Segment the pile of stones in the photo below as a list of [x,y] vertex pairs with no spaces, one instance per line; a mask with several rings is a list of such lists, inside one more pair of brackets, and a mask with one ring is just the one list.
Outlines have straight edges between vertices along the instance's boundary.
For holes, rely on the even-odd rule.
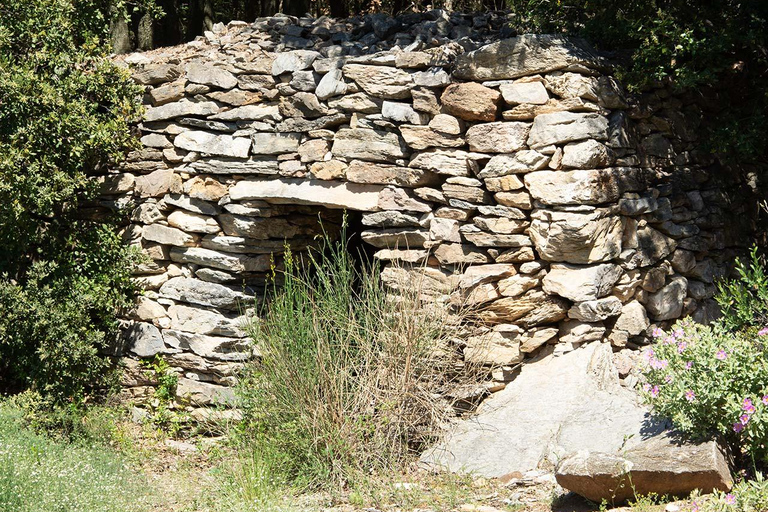
[[[716,315],[714,278],[723,275],[744,237],[740,228],[724,229],[732,217],[746,222],[743,205],[729,203],[730,184],[719,180],[707,155],[697,154],[695,128],[701,112],[662,87],[633,100],[610,75],[609,63],[580,40],[548,35],[506,37],[503,13],[472,16],[434,11],[400,17],[371,16],[349,20],[298,19],[285,16],[221,25],[189,44],[114,58],[145,88],[146,113],[138,126],[143,147],[101,178],[106,207],[131,209],[126,237],[152,260],[134,271],[145,292],[127,322],[124,351],[129,367],[138,369],[137,359],[163,355],[180,373],[178,396],[196,407],[229,402],[236,371],[252,350],[243,328],[266,279],[280,260],[284,246],[304,251],[322,230],[337,233],[344,209],[361,213],[363,241],[377,249],[376,257],[387,265],[381,277],[393,291],[416,286],[442,303],[471,306],[476,320],[458,345],[464,359],[496,367],[490,389],[502,389],[513,367],[549,344],[562,353],[590,340],[608,340],[619,355],[646,343],[651,329],[688,314],[706,322]],[[137,398],[151,394],[152,385],[139,370],[126,373],[126,392]]]

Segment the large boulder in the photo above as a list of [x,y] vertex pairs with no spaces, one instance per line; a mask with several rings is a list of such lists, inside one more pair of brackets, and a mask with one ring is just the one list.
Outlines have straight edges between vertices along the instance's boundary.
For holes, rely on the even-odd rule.
[[493,43],[479,49],[457,57],[455,64],[454,77],[462,79],[483,81],[515,78],[562,69],[585,67],[600,68],[605,66],[604,59],[600,58],[588,44],[581,39],[564,37],[557,35],[539,35],[527,34]]
[[726,491],[732,487],[732,480],[726,455],[723,449],[713,440],[699,443],[681,443],[673,433],[666,433],[645,439],[638,445],[620,454],[599,452],[582,451],[569,454],[559,462],[556,472],[556,479],[561,486],[595,502],[620,503],[634,497],[654,493],[658,495],[686,496],[697,489],[707,494],[715,490]]
[[640,403],[637,394],[621,386],[613,362],[611,346],[605,343],[593,342],[560,356],[546,355],[524,365],[519,375],[502,390],[481,404],[475,417],[457,421],[443,440],[422,455],[421,462],[429,468],[471,473],[485,477],[500,477],[516,472],[524,473],[535,468],[552,468],[564,455],[582,450],[611,453],[638,445],[643,436],[661,429],[651,422],[647,411]]

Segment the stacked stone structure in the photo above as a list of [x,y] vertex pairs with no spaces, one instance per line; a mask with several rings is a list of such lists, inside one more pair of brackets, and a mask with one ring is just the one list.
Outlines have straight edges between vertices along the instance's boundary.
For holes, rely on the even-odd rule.
[[[550,344],[561,352],[591,340],[608,340],[617,351],[643,344],[651,327],[688,315],[705,322],[716,314],[714,279],[725,273],[743,239],[744,204],[729,202],[731,184],[723,183],[708,156],[695,152],[698,108],[660,88],[630,100],[610,74],[610,64],[581,41],[550,35],[506,37],[497,15],[470,16],[434,11],[395,19],[377,16],[341,21],[279,17],[221,26],[190,44],[118,58],[145,89],[146,112],[138,128],[143,146],[102,179],[107,205],[131,209],[125,235],[149,257],[135,275],[146,290],[126,323],[126,364],[161,353],[181,374],[177,394],[198,405],[229,401],[236,371],[251,350],[243,325],[285,245],[304,251],[321,231],[318,218],[332,234],[341,223],[342,210],[361,213],[362,241],[377,249],[376,257],[386,265],[381,278],[394,290],[415,285],[446,303],[472,305],[478,319],[462,342],[462,356],[500,368],[495,374],[502,383],[510,368]],[[138,372],[128,372],[125,384],[132,396],[144,396],[152,387]]]

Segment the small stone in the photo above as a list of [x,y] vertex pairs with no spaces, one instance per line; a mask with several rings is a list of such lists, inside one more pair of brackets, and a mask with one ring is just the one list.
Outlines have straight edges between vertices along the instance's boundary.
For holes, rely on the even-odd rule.
[[369,95],[386,99],[404,99],[410,97],[410,91],[414,86],[413,78],[411,74],[400,69],[383,66],[375,66],[356,64],[345,64],[342,69],[344,76],[354,81]]
[[288,72],[299,71],[308,69],[317,58],[321,57],[320,53],[308,50],[297,50],[278,54],[273,62],[271,70],[272,75],[276,76]]
[[542,105],[547,103],[549,96],[545,87],[540,81],[533,81],[527,82],[520,81],[510,84],[505,84],[500,87],[501,92],[504,99],[508,104],[513,105],[521,104],[525,103]]
[[618,265],[607,263],[585,267],[559,263],[553,263],[549,271],[543,280],[543,290],[549,294],[554,294],[578,302],[594,300],[601,298],[609,294],[622,274],[622,269]]
[[611,165],[614,159],[614,155],[611,149],[597,141],[593,140],[588,140],[569,144],[564,147],[562,161],[562,166],[567,168],[586,169],[594,169]]
[[632,301],[622,307],[621,313],[614,326],[615,329],[626,331],[631,336],[636,336],[645,332],[648,328],[650,324],[645,308],[637,301]]
[[181,192],[181,177],[171,170],[159,170],[146,175],[140,176],[135,179],[134,190],[137,195],[144,198],[149,197],[157,197],[165,194],[169,192]]
[[174,141],[174,145],[179,148],[206,154],[228,156],[240,158],[245,158],[248,156],[251,144],[250,139],[243,137],[235,137],[228,135],[217,135],[201,131],[194,131],[190,130],[177,135]]
[[477,124],[468,129],[466,137],[471,151],[485,152],[490,153],[512,153],[517,151],[525,146],[526,141],[530,127],[527,123],[513,122],[493,122],[495,123]]
[[347,164],[337,160],[329,160],[331,161],[316,162],[311,165],[310,170],[311,174],[317,179],[322,180],[335,180],[344,177],[347,166]]
[[534,149],[551,145],[587,139],[607,140],[609,138],[607,118],[599,114],[589,113],[555,112],[555,113],[538,115],[534,120],[528,140],[528,146]]
[[437,132],[452,135],[460,135],[463,131],[463,125],[462,121],[455,117],[447,114],[437,114],[429,123],[429,128]]
[[446,112],[468,121],[495,121],[501,94],[497,91],[473,82],[452,84],[447,87],[441,97],[441,102]]
[[187,65],[186,70],[187,76],[187,80],[191,82],[227,90],[235,87],[238,83],[237,79],[229,72],[224,69],[215,66],[211,64],[203,64],[194,62]]
[[612,296],[606,298],[577,303],[568,312],[568,317],[585,322],[595,322],[604,320],[610,317],[616,316],[620,314],[622,309],[621,301],[617,298]]
[[178,229],[158,224],[152,224],[144,227],[142,234],[143,239],[165,245],[182,246],[191,246],[195,245],[197,241],[196,237]]
[[427,120],[427,116],[414,110],[410,104],[390,101],[383,101],[381,109],[381,113],[384,118],[395,122],[404,123],[408,123],[417,125],[426,124]]
[[300,133],[292,133],[255,133],[251,136],[253,152],[256,155],[276,155],[286,153],[294,153],[298,151],[301,137]]
[[343,78],[343,72],[337,68],[332,69],[321,78],[316,88],[315,93],[320,100],[326,100],[329,98],[346,94],[348,87]]
[[392,162],[407,155],[408,151],[402,139],[396,133],[360,128],[355,129],[341,129],[335,134],[332,150],[333,155],[345,158],[375,161]]
[[168,223],[172,226],[181,229],[182,231],[194,233],[206,233],[210,234],[217,233],[220,229],[219,225],[213,218],[187,212],[181,210],[177,210],[168,216]]

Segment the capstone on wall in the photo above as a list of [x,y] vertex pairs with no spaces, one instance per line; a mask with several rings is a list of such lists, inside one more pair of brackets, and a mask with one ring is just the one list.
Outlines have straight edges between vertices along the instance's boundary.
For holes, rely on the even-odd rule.
[[341,21],[279,17],[221,26],[190,44],[118,58],[145,89],[146,113],[138,128],[143,146],[102,179],[105,204],[131,211],[125,236],[150,258],[134,271],[145,291],[125,325],[126,393],[138,399],[151,393],[153,383],[140,371],[137,360],[161,354],[180,374],[178,397],[196,406],[230,402],[236,373],[252,349],[243,327],[274,264],[278,266],[285,243],[298,252],[312,245],[322,218],[326,231],[337,232],[344,209],[362,213],[362,240],[377,250],[376,257],[387,265],[381,277],[392,290],[415,285],[446,303],[472,305],[479,317],[457,351],[467,359],[498,366],[491,388],[499,389],[512,366],[536,355],[547,344],[562,352],[587,341],[603,339],[620,351],[644,344],[651,329],[686,315],[705,322],[717,315],[714,279],[725,274],[749,227],[744,204],[728,200],[734,183],[725,183],[708,156],[695,151],[699,107],[660,88],[630,100],[610,74],[609,63],[581,41],[548,35],[502,38],[497,17],[432,12],[395,19],[377,16]]

